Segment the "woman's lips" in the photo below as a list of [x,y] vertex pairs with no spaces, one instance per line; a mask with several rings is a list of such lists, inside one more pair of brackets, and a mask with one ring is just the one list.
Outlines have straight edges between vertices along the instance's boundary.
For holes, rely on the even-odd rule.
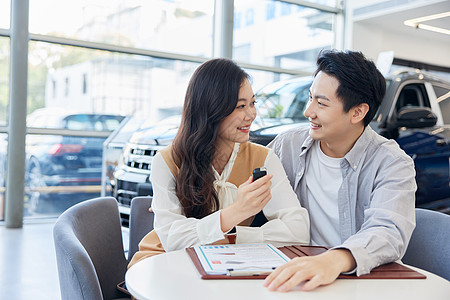
[[239,127],[237,129],[242,132],[247,133],[250,131],[250,125],[247,126]]

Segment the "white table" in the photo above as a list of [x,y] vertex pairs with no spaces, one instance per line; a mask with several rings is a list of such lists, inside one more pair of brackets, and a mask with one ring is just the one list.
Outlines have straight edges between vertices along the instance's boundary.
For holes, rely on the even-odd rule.
[[136,264],[128,270],[125,277],[127,287],[133,296],[140,300],[182,299],[209,300],[224,299],[228,300],[243,299],[327,299],[353,299],[358,300],[377,299],[422,300],[427,299],[440,300],[450,300],[450,282],[429,272],[415,268],[412,268],[426,275],[428,279],[393,279],[389,280],[379,279],[338,279],[332,285],[322,286],[310,292],[302,292],[298,288],[287,293],[271,292],[262,286],[264,280],[203,280],[185,250],[180,250],[148,258]]

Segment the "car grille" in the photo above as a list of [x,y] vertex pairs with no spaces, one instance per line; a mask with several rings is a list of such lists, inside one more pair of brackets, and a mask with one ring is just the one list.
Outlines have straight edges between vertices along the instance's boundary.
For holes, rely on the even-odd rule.
[[143,149],[135,148],[131,148],[130,150],[130,154],[138,155],[149,156],[155,156],[157,151],[158,150],[148,149]]
[[[151,149],[146,145],[135,145],[128,145],[127,149],[128,153],[124,153],[125,160],[124,161],[126,172],[131,173],[136,173],[150,175],[151,165],[153,158],[159,150],[165,146],[158,146],[152,145]],[[138,184],[142,184],[142,182],[127,181],[116,178],[115,196],[120,206],[129,208],[132,199],[138,195]],[[120,213],[122,226],[128,227],[129,216],[125,213]],[[146,194],[149,191],[145,190]]]
[[132,198],[133,198],[137,195],[133,195],[126,193],[122,193],[117,195],[117,199],[120,204],[122,204],[127,207],[130,207],[130,205]]
[[146,170],[150,170],[151,164],[147,163],[137,162],[132,161],[128,161],[127,164],[127,166],[133,168]]
[[151,168],[151,162],[153,158],[156,154],[158,150],[159,149],[146,149],[140,148],[137,146],[133,147],[131,147],[129,151],[128,160],[125,162],[127,167],[136,170],[149,171]]
[[117,200],[119,204],[125,207],[130,207],[131,201],[133,198],[137,196],[136,190],[137,184],[138,183],[119,180],[116,180],[116,184],[115,191],[114,195]]

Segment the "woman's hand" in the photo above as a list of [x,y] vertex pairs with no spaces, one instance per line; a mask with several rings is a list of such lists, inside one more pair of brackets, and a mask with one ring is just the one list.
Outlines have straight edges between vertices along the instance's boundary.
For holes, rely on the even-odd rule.
[[241,222],[250,217],[257,214],[258,212],[262,210],[271,198],[271,193],[270,188],[271,184],[272,174],[269,174],[260,178],[254,182],[251,175],[248,180],[239,186],[236,201],[232,204],[221,211],[221,228],[223,232],[227,232],[232,228]]

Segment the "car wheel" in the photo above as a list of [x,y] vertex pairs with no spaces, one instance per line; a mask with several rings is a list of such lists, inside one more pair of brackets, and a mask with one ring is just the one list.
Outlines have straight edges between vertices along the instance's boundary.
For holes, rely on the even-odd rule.
[[28,201],[28,210],[30,214],[32,214],[38,211],[43,196],[41,193],[42,188],[46,186],[46,184],[43,178],[39,162],[35,159],[30,161],[30,165],[28,169],[27,179],[28,193],[27,191]]

